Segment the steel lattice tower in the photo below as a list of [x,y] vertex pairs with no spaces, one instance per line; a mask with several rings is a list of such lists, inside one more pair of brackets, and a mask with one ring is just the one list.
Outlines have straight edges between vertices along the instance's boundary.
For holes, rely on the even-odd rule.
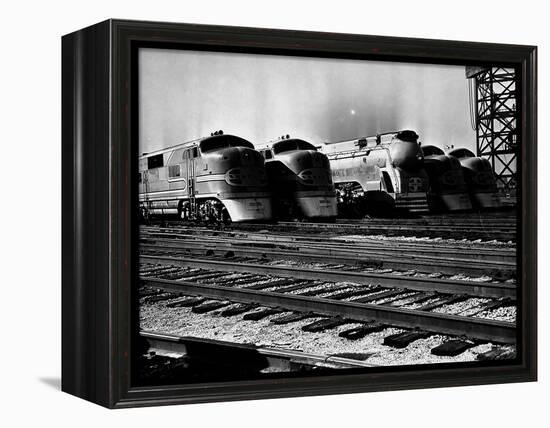
[[472,107],[475,111],[475,119],[474,124],[477,135],[477,156],[483,157],[489,160],[496,176],[498,187],[507,194],[516,188],[517,180],[516,174],[517,170],[517,155],[519,144],[519,136],[517,130],[518,117],[517,104],[517,83],[515,70],[506,68],[492,68],[466,67],[466,76],[473,80]]

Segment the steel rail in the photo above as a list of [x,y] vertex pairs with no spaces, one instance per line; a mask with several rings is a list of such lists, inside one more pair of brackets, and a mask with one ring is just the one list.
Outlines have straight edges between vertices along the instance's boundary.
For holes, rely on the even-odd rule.
[[207,229],[161,228],[163,229],[142,229],[139,237],[154,239],[161,239],[165,238],[174,239],[190,239],[198,237],[209,240],[239,242],[254,244],[266,243],[272,245],[304,245],[330,249],[336,245],[340,248],[368,251],[383,252],[395,251],[396,246],[400,251],[407,251],[437,256],[442,255],[455,255],[460,251],[464,257],[479,258],[478,252],[482,256],[492,257],[496,260],[506,259],[510,261],[515,261],[515,247],[499,247],[489,248],[485,245],[450,245],[443,243],[434,244],[421,241],[404,241],[400,242],[375,239],[369,240],[354,241],[343,237],[313,237],[309,235],[287,235],[253,232],[243,232],[242,235],[237,235],[233,232],[229,232]]
[[354,368],[377,367],[376,365],[357,360],[342,357],[309,353],[288,349],[236,343],[211,339],[206,339],[197,337],[183,336],[178,336],[170,334],[147,331],[141,331],[140,336],[147,340],[151,348],[185,355],[188,351],[188,347],[198,344],[202,344],[215,348],[219,348],[243,350],[255,353],[266,358],[271,366],[285,367],[290,363],[311,366],[318,366],[342,369],[349,368]]
[[488,231],[484,228],[480,230],[476,230],[472,227],[465,227],[461,229],[446,228],[438,229],[430,226],[426,227],[411,226],[403,227],[399,227],[390,225],[384,226],[377,226],[345,224],[323,223],[292,222],[284,223],[235,223],[229,226],[226,226],[226,230],[243,232],[244,231],[268,229],[272,231],[282,232],[289,232],[292,230],[307,230],[312,233],[320,231],[324,233],[334,233],[338,232],[343,233],[362,233],[372,235],[399,236],[409,236],[454,239],[482,240],[489,241],[494,240],[515,242],[517,233],[509,231]]
[[230,243],[200,242],[193,241],[177,242],[180,240],[153,240],[153,242],[140,242],[140,250],[150,251],[173,251],[181,253],[193,253],[197,255],[205,255],[207,251],[220,254],[231,252],[236,256],[245,257],[297,260],[308,262],[319,262],[354,265],[358,263],[366,265],[370,264],[377,267],[404,270],[414,270],[426,273],[460,274],[478,275],[498,273],[508,278],[513,276],[516,270],[515,264],[499,262],[480,261],[469,259],[445,258],[438,258],[419,255],[402,253],[398,251],[393,254],[366,253],[341,250],[337,247],[327,251],[314,251],[310,248],[301,249],[281,248],[274,249],[262,247],[234,245]]
[[299,279],[339,282],[347,282],[370,285],[378,285],[388,288],[398,288],[416,291],[436,291],[441,293],[460,294],[475,296],[498,298],[502,297],[516,299],[516,286],[506,283],[483,283],[471,281],[446,280],[405,276],[358,272],[328,269],[313,269],[300,267],[268,266],[260,264],[222,261],[206,259],[159,256],[140,254],[140,262],[167,264],[189,267],[208,269],[227,272],[243,272],[294,278]]
[[[415,228],[419,230],[426,230],[430,229],[439,230],[457,231],[464,230],[468,231],[472,229],[481,231],[488,230],[504,233],[515,233],[515,229],[517,225],[516,221],[505,224],[495,222],[493,223],[467,222],[461,223],[453,222],[436,224],[429,221],[419,222],[405,222],[401,221],[397,222],[391,221],[382,222],[369,219],[364,220],[348,221],[338,221],[329,223],[301,221],[279,221],[268,223],[233,223],[232,226],[244,225],[249,226],[291,226],[289,227],[302,226],[312,228],[350,228],[357,229],[364,228],[401,229],[399,228],[408,229]],[[178,224],[178,222],[169,220],[164,222],[166,224]]]
[[235,241],[256,244],[266,243],[270,245],[276,245],[281,244],[312,247],[334,248],[336,244],[338,248],[391,253],[398,247],[400,251],[407,251],[429,255],[441,256],[446,255],[455,255],[460,252],[463,257],[496,261],[503,261],[516,262],[516,252],[515,247],[502,246],[489,248],[485,245],[475,245],[471,243],[464,245],[441,243],[427,243],[423,241],[402,241],[371,239],[356,241],[341,237],[330,236],[326,237],[314,237],[310,235],[293,235],[252,232],[241,232],[241,236],[231,231],[225,231],[203,228],[187,228],[181,227],[160,228],[156,229],[144,228],[140,229],[140,237],[154,239],[168,238],[173,239],[200,237],[200,239]]
[[[298,228],[319,229],[323,228],[330,229],[375,230],[386,230],[391,229],[392,232],[411,231],[419,233],[423,233],[427,232],[434,233],[444,232],[449,233],[459,233],[480,234],[489,235],[493,234],[504,235],[511,235],[515,236],[515,231],[505,230],[501,229],[487,230],[488,229],[494,229],[486,226],[467,225],[461,226],[436,226],[428,224],[423,225],[419,224],[402,225],[396,224],[369,224],[368,222],[362,223],[322,223],[300,222],[277,222],[273,226]],[[236,223],[234,227],[248,227],[255,228],[268,226],[267,224],[255,223]]]
[[353,243],[335,240],[316,241],[308,241],[256,239],[246,237],[214,236],[209,236],[189,234],[182,234],[178,236],[168,233],[153,234],[145,233],[140,235],[140,239],[144,241],[156,241],[162,243],[170,242],[175,243],[200,242],[204,243],[227,244],[234,246],[245,246],[269,249],[293,249],[297,251],[323,251],[330,256],[345,253],[395,257],[396,253],[400,255],[408,254],[418,258],[451,260],[453,262],[476,262],[480,261],[494,263],[503,266],[515,267],[516,263],[515,251],[501,251],[497,249],[482,251],[465,247],[458,249],[454,248],[450,249],[424,248],[412,245],[394,245],[390,247],[386,245],[361,245],[361,243]]
[[375,321],[392,326],[419,329],[438,334],[445,334],[463,336],[500,343],[516,343],[517,330],[515,323],[429,312],[349,301],[333,300],[326,298],[304,296],[240,288],[234,288],[183,281],[141,277],[141,283],[168,291],[180,292],[184,294],[243,303],[253,303],[273,307],[279,307],[289,310],[304,312],[311,312],[334,316],[340,316],[351,320],[367,322]]

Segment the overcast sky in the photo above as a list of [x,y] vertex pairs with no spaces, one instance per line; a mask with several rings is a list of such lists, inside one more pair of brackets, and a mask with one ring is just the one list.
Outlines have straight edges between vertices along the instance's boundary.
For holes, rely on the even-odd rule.
[[208,135],[215,130],[221,129],[226,133],[238,135],[256,144],[261,144],[285,134],[304,139],[316,144],[356,138],[394,130],[413,129],[418,133],[423,144],[433,144],[441,147],[452,144],[456,147],[475,148],[475,134],[470,125],[468,98],[468,83],[462,66],[427,65],[349,60],[153,49],[141,49],[139,55],[139,91],[140,152],[147,152]]

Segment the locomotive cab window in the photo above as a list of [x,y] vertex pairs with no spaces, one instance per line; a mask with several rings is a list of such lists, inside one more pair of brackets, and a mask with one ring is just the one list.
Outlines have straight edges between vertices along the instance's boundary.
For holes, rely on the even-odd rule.
[[274,144],[273,149],[273,154],[277,154],[289,151],[298,150],[310,150],[317,151],[317,149],[311,144],[305,141],[297,139],[292,139],[288,140],[284,140]]
[[162,167],[164,164],[163,154],[159,154],[159,155],[152,156],[147,159],[148,167],[148,169],[152,169]]

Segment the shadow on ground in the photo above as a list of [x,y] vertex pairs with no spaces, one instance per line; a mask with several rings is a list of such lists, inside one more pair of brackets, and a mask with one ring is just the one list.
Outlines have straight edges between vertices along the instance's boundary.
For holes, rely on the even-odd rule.
[[61,379],[58,377],[42,377],[37,379],[45,385],[60,391],[61,387]]

